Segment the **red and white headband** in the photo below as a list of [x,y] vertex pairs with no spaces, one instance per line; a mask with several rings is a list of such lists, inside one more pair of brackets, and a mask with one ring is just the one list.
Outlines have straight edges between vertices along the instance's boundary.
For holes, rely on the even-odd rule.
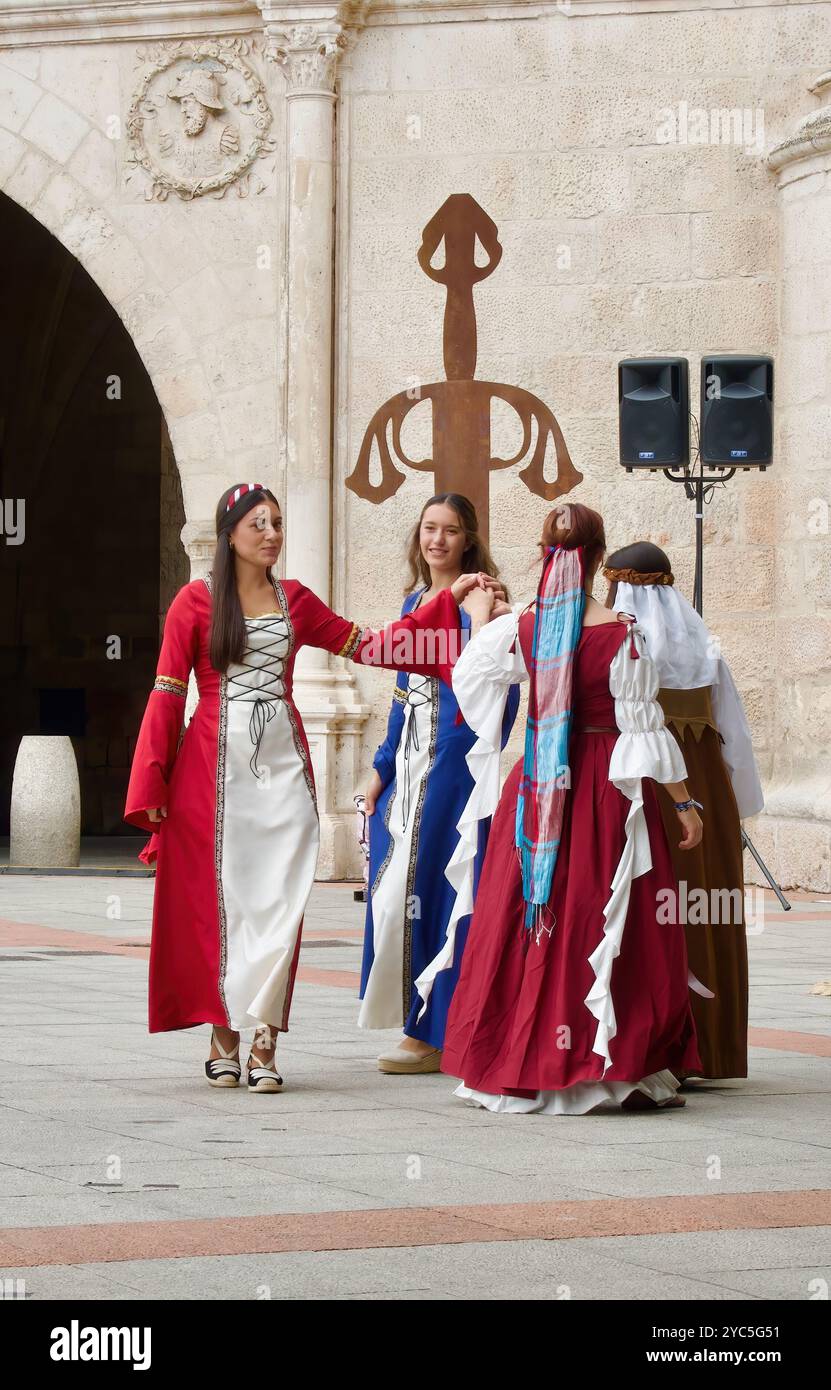
[[229,497],[226,506],[226,511],[230,511],[235,504],[243,497],[249,493],[255,491],[264,491],[263,485],[256,483],[243,483],[235,488]]

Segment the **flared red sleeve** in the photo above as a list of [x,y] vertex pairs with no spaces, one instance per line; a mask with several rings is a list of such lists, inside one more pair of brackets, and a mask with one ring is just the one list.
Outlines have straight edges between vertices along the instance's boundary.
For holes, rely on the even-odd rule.
[[[493,815],[500,797],[500,753],[505,741],[506,708],[510,719],[509,696],[512,687],[529,679],[519,640],[518,625],[523,606],[517,603],[512,612],[490,621],[469,641],[454,667],[452,684],[462,717],[478,738],[465,757],[474,787],[457,824],[458,844],[444,872],[456,894],[446,930],[446,938],[441,950],[414,983],[423,1003],[419,1018],[425,1013],[435,979],[439,972],[453,965],[457,923],[473,911],[475,862],[479,841],[479,822]],[[515,718],[518,693],[511,701]]]
[[717,668],[717,678],[712,688],[713,715],[722,741],[722,756],[728,769],[741,820],[757,814],[764,808],[764,798],[752,744],[750,729],[741,699],[726,661],[720,657]]
[[611,885],[611,894],[605,906],[603,938],[588,960],[596,978],[584,1002],[598,1023],[592,1050],[604,1059],[604,1075],[612,1063],[610,1044],[618,1031],[611,990],[612,966],[621,949],[633,879],[651,871],[652,863],[649,835],[644,809],[642,779],[646,777],[662,783],[685,781],[687,770],[677,741],[665,725],[663,711],[657,700],[659,681],[656,667],[648,657],[643,633],[633,624],[629,624],[610,666],[609,687],[615,702],[615,719],[620,732],[611,756],[608,778],[629,801],[622,852]]
[[145,710],[132,763],[124,817],[128,822],[153,834],[157,826],[148,817],[147,810],[167,805],[169,780],[183,726],[189,674],[195,661],[198,638],[198,621],[190,585],[186,585],[175,596],[166,616],[156,679]]
[[426,604],[379,629],[351,622],[335,613],[308,588],[298,583],[292,595],[291,610],[298,645],[314,646],[361,664],[406,671],[442,679],[450,685],[453,666],[461,650],[463,638],[458,605],[450,589],[443,590]]

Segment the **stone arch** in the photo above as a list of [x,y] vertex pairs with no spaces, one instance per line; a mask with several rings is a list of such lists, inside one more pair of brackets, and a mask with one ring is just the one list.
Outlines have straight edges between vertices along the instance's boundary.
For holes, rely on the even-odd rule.
[[75,255],[21,205],[3,194],[0,198],[0,232],[4,249],[0,272],[5,315],[0,351],[0,443],[3,451],[0,520],[0,836],[8,830],[12,775],[21,739],[30,734],[70,737],[78,765],[83,831],[92,836],[123,833],[122,812],[135,735],[156,667],[160,620],[177,588],[187,581],[190,567],[179,539],[185,518],[179,477],[158,396],[133,339],[112,304]]
[[[175,287],[163,282],[144,249],[151,214],[156,231],[176,242],[174,209],[156,204],[116,203],[119,169],[116,147],[93,123],[30,80],[21,78],[28,89],[37,86],[41,99],[63,109],[79,125],[73,136],[73,151],[67,163],[58,163],[61,111],[50,111],[39,125],[23,118],[18,129],[0,119],[0,190],[48,230],[81,265],[101,291],[129,333],[155,391],[167,428],[180,477],[186,521],[181,538],[191,557],[199,550],[196,538],[205,534],[205,519],[200,515],[198,480],[212,474],[212,493],[227,485],[228,472],[219,418],[213,403],[193,324],[176,304]],[[16,76],[16,69],[3,67],[4,75]],[[26,99],[31,113],[35,108],[32,94]]]

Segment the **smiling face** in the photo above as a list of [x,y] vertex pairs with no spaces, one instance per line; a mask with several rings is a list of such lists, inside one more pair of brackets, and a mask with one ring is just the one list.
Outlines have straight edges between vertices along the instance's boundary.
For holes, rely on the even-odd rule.
[[237,558],[251,564],[268,568],[277,562],[283,545],[283,523],[279,506],[275,502],[263,501],[252,508],[231,530],[230,537]]
[[466,544],[466,535],[461,519],[454,508],[445,503],[437,503],[428,507],[422,517],[419,534],[419,542],[422,556],[432,572],[441,575],[461,573],[462,559]]

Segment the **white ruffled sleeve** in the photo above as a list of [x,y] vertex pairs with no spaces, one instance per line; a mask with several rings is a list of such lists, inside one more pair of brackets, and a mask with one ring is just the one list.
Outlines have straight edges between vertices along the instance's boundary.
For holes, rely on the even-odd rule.
[[633,879],[651,871],[652,860],[648,828],[644,811],[642,780],[645,776],[661,783],[685,781],[687,770],[678,743],[665,725],[663,711],[656,698],[659,686],[657,669],[647,655],[643,632],[633,623],[610,665],[609,686],[615,701],[615,719],[620,732],[610,759],[609,779],[629,800],[623,849],[612,881],[610,897],[604,908],[604,927],[601,941],[588,960],[596,978],[584,1002],[598,1023],[592,1050],[604,1059],[604,1075],[612,1063],[610,1044],[617,1032],[616,1016],[611,991],[612,964],[620,952]]
[[[665,727],[664,713],[657,699],[659,684],[657,669],[647,655],[643,632],[633,624],[610,665],[610,691],[615,701],[615,718],[620,733],[611,757],[609,779],[629,796],[625,783],[645,776],[662,783],[685,781],[687,771],[679,745],[671,732]],[[637,655],[633,654],[633,642]]]
[[444,873],[456,892],[442,949],[414,983],[423,1002],[419,1018],[424,1014],[437,973],[453,965],[456,925],[473,911],[474,864],[478,848],[479,822],[492,816],[499,802],[500,790],[500,759],[503,719],[510,685],[528,680],[528,675],[519,641],[519,617],[525,607],[517,603],[511,612],[489,622],[467,643],[453,669],[452,683],[462,716],[478,738],[465,757],[474,785],[457,826],[459,841]]
[[723,740],[722,755],[729,772],[741,820],[757,814],[764,808],[764,797],[752,745],[750,730],[742,702],[726,661],[719,658],[716,681],[713,687],[713,712],[717,728]]

